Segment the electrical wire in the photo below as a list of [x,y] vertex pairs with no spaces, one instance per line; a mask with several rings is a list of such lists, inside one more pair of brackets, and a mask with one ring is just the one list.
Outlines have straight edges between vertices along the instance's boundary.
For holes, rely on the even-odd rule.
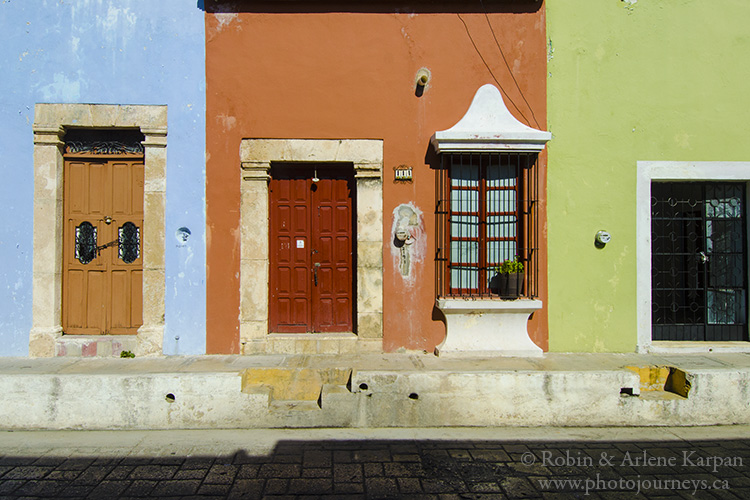
[[483,10],[484,16],[492,34],[494,40],[499,50],[503,60],[513,81],[521,96],[528,108],[537,127],[542,128],[535,116],[533,109],[527,100],[516,79],[500,44],[497,38],[494,30],[483,2],[483,0],[479,0]]
[[508,93],[500,83],[494,73],[485,59],[482,55],[471,34],[467,24],[459,13],[457,13],[458,18],[463,24],[470,40],[477,53],[482,61],[495,82],[508,100],[527,123],[531,123],[526,117],[521,109],[516,104],[512,99]]

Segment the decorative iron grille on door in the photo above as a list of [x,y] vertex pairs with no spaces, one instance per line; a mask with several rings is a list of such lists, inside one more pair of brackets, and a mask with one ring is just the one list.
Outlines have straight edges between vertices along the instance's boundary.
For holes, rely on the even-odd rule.
[[747,260],[745,190],[745,183],[683,182],[654,182],[651,187],[652,249],[652,340],[719,341],[736,341],[747,340]]
[[492,297],[489,282],[502,262],[516,258],[524,264],[524,296],[534,298],[538,293],[538,204],[537,153],[471,153],[441,153],[436,179],[437,251],[436,255],[437,297]]

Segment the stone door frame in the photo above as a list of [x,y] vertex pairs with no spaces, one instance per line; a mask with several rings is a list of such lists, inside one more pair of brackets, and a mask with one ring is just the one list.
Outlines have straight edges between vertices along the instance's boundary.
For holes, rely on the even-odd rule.
[[[35,108],[34,145],[33,307],[29,346],[29,355],[33,357],[50,357],[75,351],[75,346],[81,347],[81,341],[74,336],[64,336],[61,324],[62,306],[62,260],[64,137],[67,128],[138,128],[143,135],[145,175],[144,195],[143,258],[143,323],[136,336],[116,336],[127,349],[135,349],[137,355],[162,355],[165,306],[165,236],[167,106],[141,105],[61,104],[36,104]],[[87,336],[87,343],[107,344],[113,336]]]
[[[242,354],[267,352],[288,353],[334,353],[382,350],[383,322],[383,245],[382,192],[383,140],[243,139],[240,148],[241,173],[240,240],[240,345]],[[271,164],[284,162],[340,164],[346,168],[354,168],[357,218],[356,236],[356,317],[357,331],[350,334],[269,334],[269,185]]]

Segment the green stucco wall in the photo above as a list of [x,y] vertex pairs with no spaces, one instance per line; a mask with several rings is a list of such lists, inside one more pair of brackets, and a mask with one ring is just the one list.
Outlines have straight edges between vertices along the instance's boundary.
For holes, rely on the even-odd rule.
[[[645,160],[710,161],[750,161],[750,65],[747,58],[750,51],[750,3],[745,0],[548,0],[547,7],[548,38],[548,128],[554,135],[548,146],[549,337],[550,351],[634,352],[636,345],[636,162]],[[603,249],[594,248],[595,231],[602,229],[610,232],[613,240]]]

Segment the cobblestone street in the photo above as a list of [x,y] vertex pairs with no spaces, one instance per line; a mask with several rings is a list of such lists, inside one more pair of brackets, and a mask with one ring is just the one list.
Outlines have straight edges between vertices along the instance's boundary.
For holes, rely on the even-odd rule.
[[[750,498],[750,440],[717,435],[716,428],[685,437],[657,429],[642,429],[643,439],[626,439],[622,429],[566,430],[520,429],[444,430],[444,440],[439,429],[359,431],[349,439],[352,430],[236,431],[236,451],[230,453],[233,431],[115,432],[46,432],[2,433],[0,468],[0,498],[417,498],[432,499],[473,498],[647,498]],[[747,436],[747,427],[728,429],[739,436]],[[628,429],[626,434],[637,436],[639,429]],[[498,433],[498,439],[487,438]]]

